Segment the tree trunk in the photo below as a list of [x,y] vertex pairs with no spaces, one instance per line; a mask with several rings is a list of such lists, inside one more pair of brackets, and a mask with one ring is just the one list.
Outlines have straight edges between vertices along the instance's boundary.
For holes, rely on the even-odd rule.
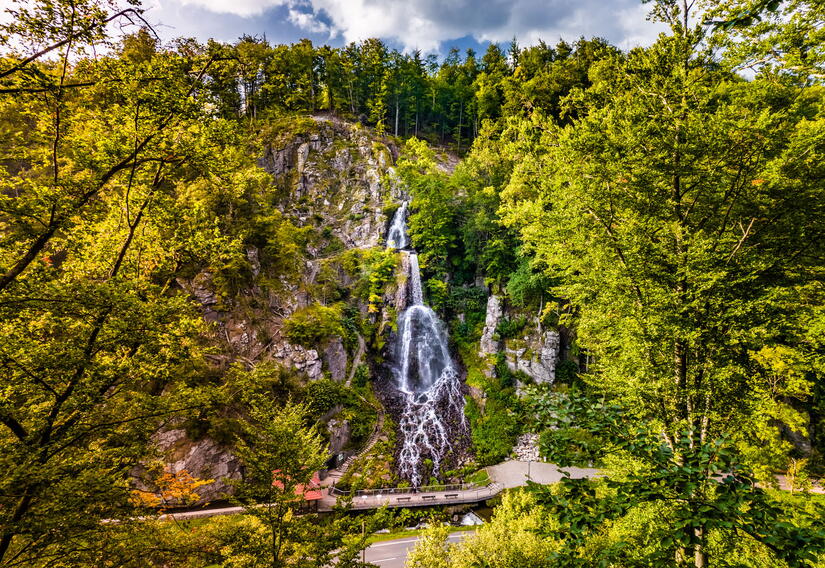
[[461,148],[461,133],[463,114],[463,99],[460,104],[460,108],[458,124],[458,134],[457,153],[460,154]]
[[[31,503],[32,496],[31,491],[31,487],[27,487],[16,508],[11,518],[11,523],[16,523],[21,520],[28,510]],[[8,550],[14,535],[12,532],[4,532],[0,541],[0,562],[2,562]]]
[[398,96],[396,96],[395,113],[395,121],[394,130],[395,136],[398,136],[399,120],[399,106],[400,108],[399,100]]
[[706,568],[708,560],[705,548],[705,531],[704,527],[699,527],[694,529],[694,533],[697,539],[697,543],[694,547],[694,564],[695,568]]
[[676,393],[679,416],[682,420],[688,420],[688,406],[686,398],[687,396],[686,388],[687,384],[687,357],[684,343],[680,341],[676,341],[674,348],[674,365],[675,379],[677,391]]

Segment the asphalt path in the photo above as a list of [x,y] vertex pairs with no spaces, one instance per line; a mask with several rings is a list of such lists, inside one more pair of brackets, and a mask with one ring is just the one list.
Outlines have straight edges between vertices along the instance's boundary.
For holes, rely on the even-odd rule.
[[[378,566],[381,568],[404,568],[407,556],[409,552],[418,540],[418,537],[407,537],[402,539],[378,542],[369,546],[366,550],[365,558],[367,562]],[[455,543],[460,541],[470,535],[474,534],[475,529],[451,533],[448,537],[448,542]]]

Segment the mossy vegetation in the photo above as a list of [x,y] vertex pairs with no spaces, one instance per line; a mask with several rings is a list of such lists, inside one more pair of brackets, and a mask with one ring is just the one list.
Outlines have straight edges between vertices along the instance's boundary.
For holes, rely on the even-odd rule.
[[316,303],[297,310],[284,321],[284,335],[293,343],[313,349],[318,347],[331,338],[343,336],[344,330],[342,323],[343,308],[341,304],[326,306]]
[[395,473],[394,458],[396,447],[396,426],[389,416],[385,416],[380,438],[369,451],[361,454],[350,466],[347,471],[336,484],[336,487],[345,491],[351,490],[398,486],[401,482]]

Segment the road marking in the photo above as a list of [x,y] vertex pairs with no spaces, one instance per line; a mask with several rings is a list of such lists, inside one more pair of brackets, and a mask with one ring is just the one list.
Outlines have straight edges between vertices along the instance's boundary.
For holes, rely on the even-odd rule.
[[389,541],[384,543],[376,544],[372,544],[369,548],[374,548],[378,547],[389,546],[400,544],[411,543],[417,542],[418,538],[413,538],[415,539]]
[[[367,548],[375,548],[379,547],[396,545],[400,544],[413,543],[417,542],[420,538],[412,538],[414,539],[386,541],[382,543],[372,544]],[[446,538],[450,539],[457,538],[462,538],[474,532],[469,530],[468,531],[464,531],[452,533]]]
[[399,557],[389,557],[391,558],[387,558],[375,560],[371,560],[370,563],[378,563],[393,560],[395,560]]

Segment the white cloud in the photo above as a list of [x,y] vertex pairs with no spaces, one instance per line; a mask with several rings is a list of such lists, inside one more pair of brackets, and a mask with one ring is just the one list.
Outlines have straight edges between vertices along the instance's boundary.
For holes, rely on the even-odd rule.
[[180,0],[181,4],[186,5],[197,6],[215,13],[226,14],[231,14],[243,17],[251,17],[260,15],[269,9],[290,4],[290,0]]
[[306,0],[316,16],[323,14],[331,23],[332,32],[348,41],[357,41],[372,37],[393,38],[409,49],[436,50],[442,42],[470,35],[481,41],[506,42],[516,35],[522,45],[535,44],[540,38],[552,43],[562,37],[571,41],[581,37],[601,36],[623,47],[650,44],[662,28],[645,20],[648,9],[637,0],[490,0],[483,2],[475,0]]
[[327,35],[347,42],[376,37],[395,40],[409,50],[436,51],[444,42],[471,35],[480,41],[505,42],[516,36],[522,45],[535,44],[540,38],[552,44],[559,39],[574,40],[581,36],[587,37],[600,36],[623,48],[651,44],[662,27],[645,20],[648,7],[636,0],[148,0],[168,4],[178,2],[186,6],[196,6],[218,14],[229,14],[249,19],[261,15],[272,8],[287,7],[287,22],[302,31]]
[[292,24],[305,31],[324,34],[333,35],[331,28],[325,23],[317,18],[314,14],[298,10],[294,7],[289,7],[288,19]]

